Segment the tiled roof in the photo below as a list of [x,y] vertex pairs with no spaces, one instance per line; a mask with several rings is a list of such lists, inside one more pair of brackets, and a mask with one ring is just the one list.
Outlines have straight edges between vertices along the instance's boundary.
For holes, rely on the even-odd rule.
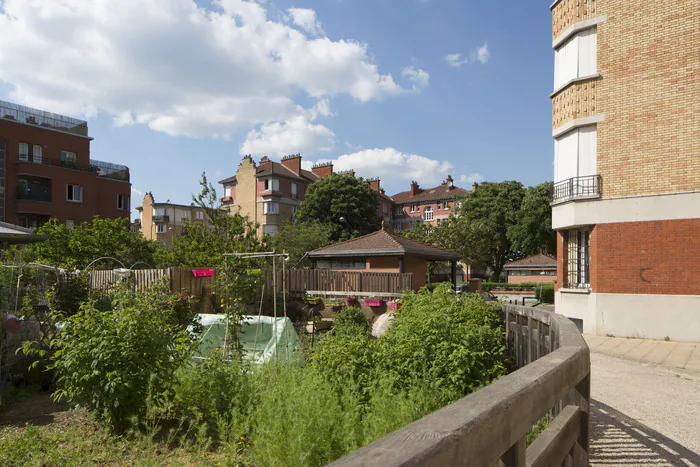
[[308,252],[310,257],[364,256],[385,256],[410,255],[422,257],[433,260],[459,260],[460,256],[458,254],[398,235],[389,233],[383,229],[376,232]]
[[505,265],[506,269],[514,268],[531,267],[556,267],[556,259],[550,256],[542,254],[539,254],[531,256],[518,260],[514,261]]
[[307,182],[311,182],[317,180],[317,177],[311,172],[304,170],[301,171],[301,177],[291,170],[280,163],[269,160],[261,162],[257,169],[257,175],[258,177],[270,175],[276,175],[296,180]]
[[237,179],[235,175],[233,176],[232,176],[223,180],[219,181],[219,184],[225,184],[236,183],[237,181]]
[[393,201],[397,203],[402,204],[425,201],[452,199],[455,197],[465,196],[469,192],[462,188],[453,186],[452,189],[448,189],[448,185],[443,184],[436,187],[427,189],[421,189],[420,192],[413,196],[411,196],[411,191],[400,192],[392,196]]

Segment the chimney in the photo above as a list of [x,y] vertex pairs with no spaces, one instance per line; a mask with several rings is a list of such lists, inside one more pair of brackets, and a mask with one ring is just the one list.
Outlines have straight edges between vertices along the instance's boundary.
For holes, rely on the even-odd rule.
[[330,162],[326,163],[315,164],[312,168],[312,172],[316,175],[321,178],[330,177],[333,173],[333,164]]
[[297,175],[301,175],[301,165],[302,157],[299,153],[295,155],[289,155],[282,158],[281,162],[283,166],[287,168],[293,172]]
[[416,181],[412,181],[411,184],[411,188],[410,193],[411,191],[411,196],[415,196],[416,195],[421,191],[419,186],[417,182]]
[[449,173],[445,181],[443,181],[443,185],[444,185],[447,187],[448,191],[454,188],[454,181],[451,175]]
[[472,191],[476,190],[479,187],[479,183],[478,182],[474,182],[472,186]]
[[378,178],[370,178],[366,180],[368,183],[371,189],[379,193],[383,192],[382,191],[380,187],[380,179]]

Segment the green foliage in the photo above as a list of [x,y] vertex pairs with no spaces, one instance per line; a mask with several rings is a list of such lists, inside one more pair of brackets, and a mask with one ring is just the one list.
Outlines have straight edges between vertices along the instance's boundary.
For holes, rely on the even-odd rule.
[[498,282],[482,282],[482,289],[486,291],[497,290],[504,290],[525,291],[534,290],[538,284],[533,282],[512,283]]
[[539,420],[537,424],[532,427],[528,432],[526,436],[526,446],[530,446],[535,440],[540,435],[548,428],[552,420],[549,414],[547,414]]
[[455,400],[485,385],[506,373],[506,352],[502,324],[493,304],[484,302],[477,293],[456,295],[449,284],[442,283],[432,293],[423,288],[419,293],[408,292],[402,299],[402,307],[396,311],[392,325],[386,335],[379,341],[381,345],[379,363],[381,372],[391,377],[402,388],[409,388],[418,381],[440,389],[445,403]]
[[167,398],[175,372],[190,355],[191,347],[187,333],[179,326],[175,325],[171,306],[167,304],[169,298],[158,289],[133,296],[128,290],[120,289],[112,297],[112,309],[105,311],[98,310],[94,302],[86,302],[78,313],[66,319],[52,344],[57,350],[54,354],[52,367],[55,371],[58,389],[54,395],[54,399],[86,404],[116,432],[121,432],[128,428],[132,418],[140,419],[144,416],[148,399]]
[[[160,247],[158,243],[147,240],[138,233],[132,231],[128,225],[128,219],[123,218],[115,219],[104,219],[96,217],[90,222],[84,223],[81,229],[71,230],[54,218],[36,230],[37,234],[47,235],[46,241],[27,246],[22,253],[23,262],[37,262],[72,269],[84,269],[95,260],[102,257],[108,257],[117,259],[111,263],[111,267],[129,267],[138,262],[143,262],[154,265],[156,253]],[[11,260],[20,258],[7,258]]]
[[[334,241],[355,237],[377,231],[381,226],[381,220],[378,215],[379,195],[362,179],[346,173],[339,173],[318,180],[308,187],[304,199],[300,204],[296,217],[299,223],[318,222],[327,225],[330,230],[330,238]],[[346,218],[347,224],[340,223],[340,217]]]
[[508,238],[512,243],[512,250],[517,251],[526,256],[535,255],[541,250],[546,254],[556,255],[556,234],[552,227],[552,212],[550,204],[550,193],[553,186],[552,182],[546,182],[539,185],[526,188],[520,209],[517,213],[517,223],[510,227],[507,234]]
[[223,264],[224,253],[247,252],[260,251],[261,244],[256,234],[257,226],[246,218],[237,213],[230,214],[218,208],[218,202],[215,189],[208,181],[204,173],[200,182],[201,192],[193,197],[193,202],[204,210],[209,224],[198,223],[192,224],[186,222],[183,234],[174,236],[168,249],[162,252],[161,261],[170,266],[201,267],[214,267]]
[[535,294],[538,301],[543,303],[554,304],[554,284],[538,284],[535,288]]
[[[271,247],[276,251],[288,253],[290,256],[290,265],[295,265],[299,264],[298,268],[304,264],[299,262],[306,253],[315,249],[323,247],[332,243],[333,226],[313,220],[305,222],[288,222],[282,225],[278,230],[275,236],[269,237],[268,241]],[[307,260],[306,264],[311,263]]]

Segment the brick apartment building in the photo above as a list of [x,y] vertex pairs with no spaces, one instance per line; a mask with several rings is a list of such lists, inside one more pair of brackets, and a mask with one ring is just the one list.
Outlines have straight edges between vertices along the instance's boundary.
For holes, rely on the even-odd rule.
[[557,256],[558,260],[556,312],[582,320],[584,332],[685,341],[700,341],[700,137],[700,50],[700,30],[698,20],[700,0],[669,2],[658,0],[558,0],[551,4],[555,58],[555,75],[552,99],[553,135],[555,142],[555,182],[553,194],[553,226],[557,231]]
[[[393,204],[393,226],[396,231],[400,231],[411,228],[414,223],[428,223],[432,225],[438,225],[449,216],[454,207],[455,202],[468,194],[467,190],[455,186],[452,178],[449,174],[440,186],[424,189],[415,181],[411,182],[410,190],[398,193],[392,196]],[[475,183],[473,188],[479,185]]]
[[131,188],[129,170],[126,166],[103,162],[91,159],[87,122],[64,116],[6,102],[0,101],[0,220],[25,227],[38,227],[53,217],[72,228],[92,219],[96,215],[105,218],[129,218]]
[[141,232],[146,239],[159,241],[166,244],[170,242],[174,235],[182,234],[187,224],[207,223],[205,212],[201,207],[194,205],[183,205],[171,203],[169,200],[164,203],[156,203],[152,193],[146,193],[142,201],[142,205],[136,208],[139,213],[139,219],[136,219],[132,227],[136,230]]

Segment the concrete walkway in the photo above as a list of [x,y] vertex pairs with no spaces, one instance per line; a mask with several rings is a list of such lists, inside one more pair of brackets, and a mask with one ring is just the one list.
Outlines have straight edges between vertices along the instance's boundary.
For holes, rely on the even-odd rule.
[[606,337],[585,336],[591,350],[591,437],[590,462],[592,466],[700,466],[700,344],[692,344]]
[[640,339],[583,335],[592,352],[618,357],[645,363],[654,364],[696,372],[700,372],[700,343],[669,342]]

